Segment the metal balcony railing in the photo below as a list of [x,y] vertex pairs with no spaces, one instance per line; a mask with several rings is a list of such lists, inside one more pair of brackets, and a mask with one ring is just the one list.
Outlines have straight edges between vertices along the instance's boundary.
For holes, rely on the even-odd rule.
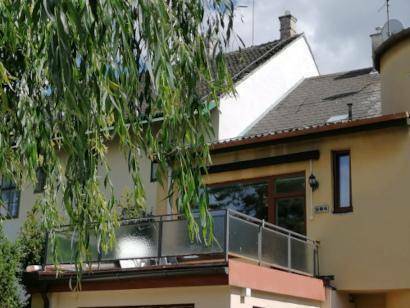
[[[206,246],[200,235],[196,241],[190,241],[187,222],[181,215],[168,215],[129,220],[125,220],[117,231],[115,248],[105,254],[99,254],[97,249],[98,236],[91,236],[90,243],[92,253],[89,257],[90,261],[101,263],[117,262],[123,267],[139,267],[169,264],[174,264],[198,258],[223,258],[227,259],[231,256],[252,260],[260,264],[266,265],[305,275],[314,276],[318,275],[318,243],[305,236],[232,210],[212,211],[214,239],[212,244]],[[71,246],[76,242],[76,235],[68,226],[55,232],[55,238],[54,242],[59,264],[72,264],[74,259]],[[45,264],[53,264],[51,241],[47,246],[45,260]]]

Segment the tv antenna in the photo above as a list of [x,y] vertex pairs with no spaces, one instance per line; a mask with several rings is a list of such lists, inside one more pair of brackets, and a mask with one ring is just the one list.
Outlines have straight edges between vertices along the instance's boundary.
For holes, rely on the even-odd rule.
[[387,24],[386,22],[387,28],[387,34],[389,38],[391,36],[390,27],[389,20],[390,22],[390,0],[386,0],[386,2],[379,8],[378,12],[382,11],[385,7],[386,8],[387,20]]

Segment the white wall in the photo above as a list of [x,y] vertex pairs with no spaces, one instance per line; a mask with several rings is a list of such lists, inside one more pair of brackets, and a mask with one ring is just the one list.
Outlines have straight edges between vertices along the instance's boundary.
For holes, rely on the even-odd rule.
[[243,134],[245,130],[258,120],[265,112],[271,108],[291,89],[299,82],[305,78],[319,75],[319,73],[312,54],[304,36],[302,35],[279,52],[265,63],[236,84],[236,89],[237,93],[236,97],[230,96],[222,98],[220,103],[219,140],[237,137]]
[[247,297],[242,297],[241,301],[241,288],[232,287],[231,290],[231,301],[230,308],[252,308],[256,307],[271,308],[317,308],[321,307],[321,303],[309,300],[294,298],[270,293],[260,292],[252,290],[251,296]]
[[350,302],[349,299],[349,295],[348,293],[344,293],[330,289],[331,288],[326,288],[326,300],[321,307],[322,308],[355,308],[355,304]]

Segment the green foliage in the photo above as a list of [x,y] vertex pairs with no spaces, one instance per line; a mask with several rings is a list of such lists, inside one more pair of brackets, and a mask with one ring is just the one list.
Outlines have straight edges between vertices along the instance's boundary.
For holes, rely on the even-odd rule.
[[33,210],[28,213],[26,220],[21,228],[16,244],[19,250],[20,260],[20,266],[24,269],[29,265],[39,265],[42,261],[42,257],[44,253],[45,245],[45,232],[40,223],[41,220],[38,213],[37,207],[34,207]]
[[27,300],[27,297],[23,287],[20,282],[22,270],[20,261],[21,256],[19,246],[11,242],[5,237],[1,223],[0,224],[0,301],[1,307],[19,308],[24,306]]
[[[77,268],[80,272],[87,259],[90,232],[99,233],[101,249],[105,252],[115,242],[115,229],[118,225],[118,206],[106,157],[109,143],[118,142],[127,160],[134,185],[133,196],[135,206],[139,208],[144,199],[139,163],[140,154],[159,161],[159,175],[165,179],[170,169],[171,179],[169,196],[188,219],[190,233],[193,239],[201,229],[207,241],[212,240],[212,221],[206,207],[206,201],[200,193],[202,188],[201,171],[209,161],[208,139],[212,132],[209,104],[218,101],[219,95],[232,91],[232,82],[227,71],[222,53],[231,33],[233,13],[233,0],[79,0],[67,1],[1,0],[0,5],[0,118],[0,169],[3,175],[12,177],[19,184],[25,179],[35,180],[35,171],[41,167],[46,176],[45,193],[39,204],[44,229],[53,230],[61,223],[57,215],[63,209],[67,219],[66,223],[71,224],[78,240],[73,248]],[[191,208],[195,203],[200,205],[200,226],[192,217]],[[206,88],[209,94],[204,98],[197,93],[199,88]]]

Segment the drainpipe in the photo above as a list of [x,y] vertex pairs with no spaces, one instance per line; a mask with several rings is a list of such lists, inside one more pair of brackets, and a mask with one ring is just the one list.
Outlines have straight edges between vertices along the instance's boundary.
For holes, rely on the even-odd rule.
[[[310,220],[313,220],[314,218],[314,214],[313,216],[314,211],[313,200],[313,189],[308,190],[310,191]],[[313,162],[311,158],[310,163],[310,174],[313,174]]]
[[41,294],[43,302],[43,306],[44,308],[48,308],[50,307],[49,300],[48,296],[46,291],[42,291],[44,292],[41,292]]

